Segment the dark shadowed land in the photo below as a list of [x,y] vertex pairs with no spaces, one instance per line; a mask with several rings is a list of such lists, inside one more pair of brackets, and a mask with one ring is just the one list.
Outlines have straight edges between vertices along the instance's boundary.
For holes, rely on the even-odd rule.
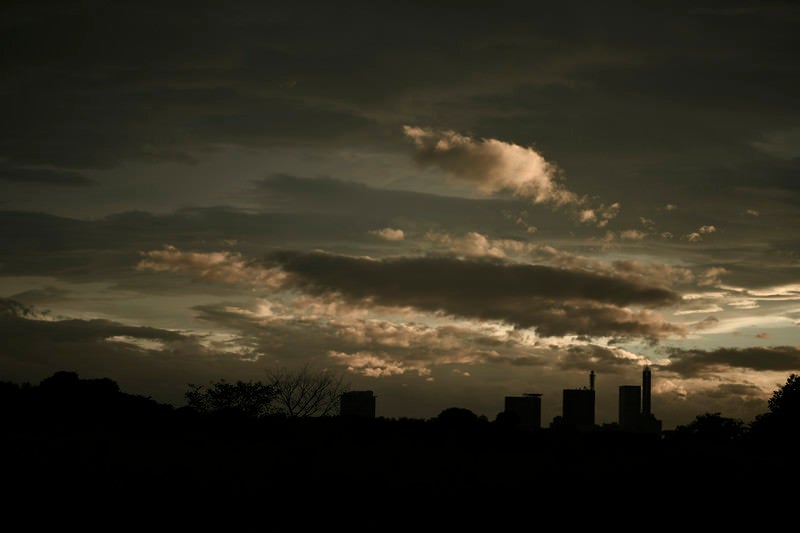
[[608,425],[587,430],[553,427],[532,431],[522,430],[500,418],[492,422],[459,408],[450,408],[430,420],[377,418],[252,416],[233,410],[202,414],[189,407],[177,408],[123,392],[109,379],[82,380],[72,373],[58,373],[37,386],[0,382],[4,500],[8,513],[39,527],[47,523],[86,529],[153,531],[176,526],[182,531],[272,531],[323,527],[378,530],[439,525],[461,527],[493,524],[497,531],[520,523],[557,521],[565,526],[601,524],[624,527],[646,510],[663,525],[685,523],[722,525],[768,512],[781,521],[792,509],[784,506],[793,493],[782,485],[796,467],[798,437],[797,410],[790,426],[777,420],[797,405],[797,381],[793,376],[776,395],[787,409],[776,408],[751,427],[711,414],[699,416],[693,424],[660,434],[629,433]]

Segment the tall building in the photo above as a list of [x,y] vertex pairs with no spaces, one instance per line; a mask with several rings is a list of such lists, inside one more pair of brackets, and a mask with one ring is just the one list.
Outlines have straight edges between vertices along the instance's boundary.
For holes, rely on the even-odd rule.
[[637,385],[623,385],[619,387],[619,408],[618,421],[620,428],[627,430],[637,430],[640,424],[641,412],[641,387]]
[[651,413],[651,371],[649,366],[645,366],[643,370],[642,379],[642,414],[648,417]]
[[535,393],[526,393],[521,396],[509,396],[505,397],[505,401],[504,412],[512,414],[516,417],[518,428],[537,430],[541,428],[541,394]]
[[634,385],[623,385],[619,387],[619,418],[618,422],[621,429],[628,431],[637,431],[651,433],[660,433],[662,428],[662,421],[655,418],[651,411],[651,371],[649,367],[644,367],[642,374],[642,387]]
[[350,391],[342,393],[340,397],[340,416],[344,417],[375,418],[376,408],[376,398],[370,389],[365,391]]
[[562,401],[562,423],[579,428],[589,428],[595,425],[595,392],[594,388],[595,376],[594,370],[590,372],[590,387],[579,389],[564,389]]

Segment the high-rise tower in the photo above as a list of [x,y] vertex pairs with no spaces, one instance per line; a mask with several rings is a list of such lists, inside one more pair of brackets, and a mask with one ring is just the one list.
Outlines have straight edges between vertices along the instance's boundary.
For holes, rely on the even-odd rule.
[[641,387],[638,385],[621,385],[619,388],[619,399],[618,422],[620,427],[624,430],[638,430],[641,425],[642,414],[641,413]]
[[642,415],[646,417],[651,414],[651,371],[649,366],[645,366],[643,370],[642,379]]
[[590,379],[590,388],[584,387],[580,389],[564,389],[562,401],[562,422],[566,424],[579,428],[590,428],[594,426],[595,422],[595,392],[594,388],[595,374],[592,370],[589,377]]

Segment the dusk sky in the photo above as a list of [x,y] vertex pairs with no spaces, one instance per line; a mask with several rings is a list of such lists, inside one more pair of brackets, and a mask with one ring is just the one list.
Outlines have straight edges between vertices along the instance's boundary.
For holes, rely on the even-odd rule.
[[506,2],[498,1],[314,2],[23,2],[2,2],[0,182],[0,380],[37,383],[60,369],[116,380],[122,391],[181,406],[189,383],[265,379],[269,368],[313,368],[343,374],[351,389],[375,391],[377,416],[427,418],[457,406],[494,420],[508,395],[542,393],[542,425],[561,414],[562,389],[587,387],[594,370],[597,424],[617,422],[619,385],[640,385],[643,366],[652,368],[652,412],[669,430],[707,412],[751,422],[790,374],[800,372],[800,147],[800,6],[794,2]]

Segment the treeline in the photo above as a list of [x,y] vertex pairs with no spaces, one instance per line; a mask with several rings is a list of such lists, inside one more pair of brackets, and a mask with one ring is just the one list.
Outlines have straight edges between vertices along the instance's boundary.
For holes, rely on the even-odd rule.
[[190,431],[207,430],[268,431],[274,436],[276,431],[294,429],[325,431],[365,431],[395,433],[427,433],[437,436],[469,432],[472,436],[537,439],[581,439],[601,443],[628,439],[637,442],[652,440],[679,443],[752,444],[765,442],[775,446],[793,446],[800,442],[800,375],[791,374],[784,385],[775,391],[768,402],[768,410],[749,423],[715,413],[700,414],[691,423],[658,433],[622,431],[616,423],[604,424],[581,430],[556,423],[535,432],[519,427],[511,413],[499,413],[493,421],[464,408],[450,407],[431,419],[344,419],[338,415],[339,396],[349,388],[340,378],[305,367],[298,371],[275,370],[269,373],[266,381],[228,382],[221,380],[204,385],[188,384],[185,395],[187,402],[182,408],[160,403],[149,397],[124,393],[112,379],[82,379],[76,372],[60,371],[36,384],[0,381],[0,419],[6,431],[22,430],[52,432],[96,430],[134,431]]

